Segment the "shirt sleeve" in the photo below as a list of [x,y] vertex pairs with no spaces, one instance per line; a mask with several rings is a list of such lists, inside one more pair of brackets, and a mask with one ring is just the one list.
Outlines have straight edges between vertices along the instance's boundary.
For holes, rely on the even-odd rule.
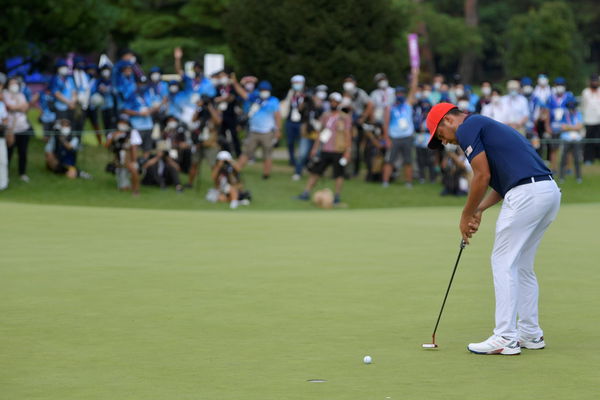
[[471,117],[464,121],[462,125],[456,130],[456,136],[462,149],[467,157],[468,161],[471,162],[474,157],[485,150],[485,149],[481,140],[482,127],[482,123],[475,118]]

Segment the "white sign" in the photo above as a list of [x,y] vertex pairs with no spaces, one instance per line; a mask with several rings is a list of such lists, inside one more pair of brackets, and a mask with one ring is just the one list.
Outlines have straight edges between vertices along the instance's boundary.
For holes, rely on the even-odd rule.
[[204,59],[204,76],[209,77],[214,73],[223,70],[225,65],[224,62],[224,54],[205,54]]

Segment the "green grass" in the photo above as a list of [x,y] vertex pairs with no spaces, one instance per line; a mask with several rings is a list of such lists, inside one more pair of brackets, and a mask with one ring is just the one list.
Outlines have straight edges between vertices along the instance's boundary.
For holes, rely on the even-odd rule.
[[[140,198],[134,198],[128,193],[117,192],[114,176],[104,172],[104,167],[112,157],[106,149],[92,145],[85,146],[79,157],[81,168],[93,174],[94,179],[90,181],[78,180],[74,181],[53,174],[45,169],[43,157],[43,142],[39,139],[33,139],[29,151],[30,162],[28,172],[32,182],[27,184],[20,182],[16,173],[16,159],[12,162],[11,181],[8,191],[0,192],[0,201],[27,203],[77,205],[109,207],[195,210],[202,209],[218,210],[228,208],[225,204],[214,205],[203,199],[210,185],[207,164],[203,165],[200,182],[194,189],[178,194],[173,190],[162,191],[155,187],[143,187]],[[401,183],[397,183],[386,189],[375,183],[367,183],[362,179],[354,179],[346,182],[343,192],[343,200],[351,209],[400,207],[411,206],[458,206],[464,204],[465,198],[440,197],[441,184],[416,184],[412,190],[406,189]],[[249,167],[244,172],[245,185],[253,194],[253,203],[250,208],[256,210],[308,210],[314,208],[311,204],[291,199],[301,192],[305,184],[305,179],[300,182],[291,182],[292,169],[284,162],[277,162],[270,180],[264,182],[261,178],[261,162]],[[597,202],[600,198],[600,165],[598,164],[584,167],[584,183],[579,186],[571,175],[562,186],[564,203]],[[319,183],[318,187],[333,187],[333,183],[327,174],[328,178]],[[187,182],[187,175],[181,175],[183,182]]]
[[[376,210],[286,212],[168,211],[32,205],[0,202],[2,218],[0,280],[0,398],[13,400],[118,399],[261,399],[487,399],[596,399],[599,378],[598,303],[597,226],[592,220],[600,211],[599,204],[564,204],[557,220],[550,228],[538,252],[537,268],[541,289],[541,319],[548,345],[545,351],[524,351],[520,357],[487,357],[468,354],[466,343],[484,339],[492,332],[494,299],[489,261],[496,208],[490,211],[472,244],[464,252],[438,333],[439,351],[421,350],[421,343],[428,342],[457,252],[459,207],[430,207]],[[67,192],[84,198],[85,182],[68,182],[79,189]],[[108,183],[87,196],[111,192]],[[366,353],[373,357],[373,365],[364,365],[361,360]],[[327,379],[326,383],[307,383],[312,378]]]

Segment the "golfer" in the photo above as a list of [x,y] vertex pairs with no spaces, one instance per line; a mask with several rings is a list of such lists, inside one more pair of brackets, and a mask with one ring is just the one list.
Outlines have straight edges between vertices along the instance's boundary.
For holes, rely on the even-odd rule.
[[[514,355],[520,354],[521,348],[540,349],[545,347],[543,332],[538,323],[538,285],[534,269],[535,253],[546,230],[557,214],[560,206],[561,194],[549,170],[527,140],[513,128],[483,116],[463,114],[454,104],[440,103],[431,109],[426,121],[430,136],[428,147],[434,149],[450,143],[460,145],[472,167],[474,173],[469,194],[460,219],[460,229],[463,239],[467,244],[480,225],[483,212],[503,199],[503,205],[496,224],[495,240],[491,259],[495,290],[496,304],[494,334],[482,343],[470,343],[467,350],[479,354],[491,354]],[[492,189],[486,196],[488,185]]]

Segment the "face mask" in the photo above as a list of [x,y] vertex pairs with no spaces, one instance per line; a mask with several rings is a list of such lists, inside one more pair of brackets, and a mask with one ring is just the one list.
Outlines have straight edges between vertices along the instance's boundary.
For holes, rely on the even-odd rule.
[[217,86],[219,86],[219,80],[216,78],[211,78],[211,81],[212,85],[216,87]]
[[9,91],[14,94],[20,93],[19,92],[19,88],[20,90],[19,84],[14,83],[9,85]]
[[531,94],[533,91],[533,87],[531,85],[527,85],[523,87],[523,93],[527,95]]
[[590,82],[590,86],[593,90],[594,89],[598,88],[599,84],[598,82],[592,82],[591,84]]
[[300,83],[293,83],[292,85],[292,89],[297,92],[302,91],[304,87],[304,84]]
[[464,94],[464,90],[462,89],[456,89],[455,92],[455,96],[458,97],[462,97]]
[[566,87],[561,85],[558,86],[557,85],[555,89],[557,94],[561,95],[565,93],[566,89]]
[[137,57],[133,56],[129,58],[129,61],[133,64],[135,64],[137,59],[135,58]]
[[491,93],[491,88],[486,86],[487,87],[482,87],[481,91],[484,96],[489,96]]
[[158,72],[153,72],[150,76],[151,80],[154,82],[158,82],[160,79],[160,73]]
[[500,100],[500,96],[498,95],[494,95],[491,97],[491,101],[494,103],[498,103]]
[[64,76],[66,76],[68,73],[68,67],[64,66],[62,66],[58,68],[58,74]]
[[548,83],[548,78],[542,77],[544,78],[539,78],[538,80],[538,84],[543,87],[545,87]]
[[229,78],[227,77],[223,77],[219,79],[219,81],[220,85],[221,85],[225,86],[229,84]]
[[441,83],[437,82],[433,84],[433,87],[434,89],[439,91],[441,87]]
[[167,129],[171,129],[172,130],[177,128],[178,126],[178,125],[177,121],[169,121],[166,126]]
[[190,79],[194,79],[196,77],[196,73],[193,71],[188,71],[190,72],[186,72],[186,76]]
[[252,83],[246,83],[244,86],[245,90],[248,92],[253,92],[255,88],[255,85]]
[[118,125],[117,123],[117,128],[119,131],[126,132],[129,130],[129,125],[125,123],[119,123]]
[[423,98],[429,98],[431,94],[431,91],[427,90],[424,90],[422,93]]
[[354,82],[345,82],[344,81],[343,86],[344,91],[351,92],[352,92],[355,90],[356,86]]
[[514,89],[512,89],[511,91],[510,89],[509,95],[513,97],[518,95],[518,90]]
[[317,91],[315,96],[321,100],[325,100],[327,97],[327,93],[324,91]]
[[60,130],[61,135],[66,136],[68,136],[71,132],[71,128],[67,126],[63,126],[65,127],[61,127]]
[[421,92],[417,92],[416,94],[415,92],[415,99],[420,100],[424,97],[423,96]]
[[102,77],[106,79],[110,78],[111,73],[110,70],[106,69],[103,69],[101,73]]
[[464,101],[459,101],[457,107],[462,111],[468,111],[469,107],[470,107],[470,103],[467,101],[466,101],[462,100]]
[[378,83],[378,87],[381,89],[385,89],[389,86],[389,82],[386,80],[380,80]]
[[260,94],[260,98],[264,100],[264,99],[268,99],[270,96],[270,91],[264,90],[262,91],[260,91],[259,96]]
[[403,104],[405,101],[405,96],[403,95],[397,95],[396,98],[396,102],[400,104]]
[[169,87],[169,89],[170,93],[174,94],[178,92],[179,89],[178,86],[173,86],[175,85]]

